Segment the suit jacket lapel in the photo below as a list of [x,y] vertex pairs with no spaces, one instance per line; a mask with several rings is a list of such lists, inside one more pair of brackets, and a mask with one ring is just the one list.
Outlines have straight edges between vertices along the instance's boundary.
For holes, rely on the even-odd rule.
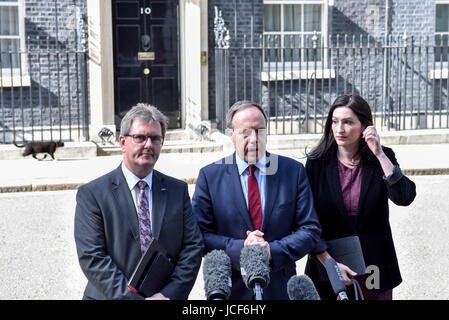
[[338,213],[343,217],[343,219],[347,220],[348,224],[352,225],[352,221],[350,219],[346,208],[344,204],[343,194],[342,193],[339,175],[338,168],[338,161],[336,157],[329,157],[328,162],[326,166],[326,177],[332,199],[338,209]]
[[[246,203],[246,199],[245,199],[240,180],[240,176],[238,171],[238,167],[236,163],[236,155],[235,153],[232,155],[233,159],[232,164],[229,165],[227,161],[225,163],[227,169],[226,171],[228,178],[229,184],[229,188],[230,192],[234,192],[235,194],[234,204],[237,208],[237,211],[241,214],[242,218],[247,225],[248,230],[253,230],[253,226],[251,218]],[[229,196],[224,194],[224,198]]]
[[362,211],[362,207],[368,193],[373,175],[373,174],[375,167],[375,161],[371,161],[369,158],[362,163],[362,176],[361,187],[358,206],[358,218],[357,220],[358,224],[363,216]]
[[328,184],[330,187],[331,195],[338,208],[339,212],[344,215],[347,215],[347,211],[344,205],[343,195],[342,194],[339,175],[338,170],[338,165],[336,157],[335,159],[331,159],[326,167],[326,176]]
[[137,214],[134,202],[132,198],[132,195],[124,176],[120,165],[116,170],[114,176],[112,180],[112,191],[116,203],[116,207],[119,208],[119,212],[123,215],[125,223],[126,221],[130,227],[133,236],[140,246],[140,235]]
[[166,209],[167,199],[167,186],[166,186],[163,178],[158,171],[154,170],[153,172],[152,191],[152,228],[153,238],[159,239],[160,232]]
[[[282,169],[278,167],[274,174],[267,174],[266,179],[266,186],[265,205],[264,210],[263,221],[261,231],[264,231],[272,213],[274,204],[277,201],[279,188],[278,186],[279,182],[279,170]],[[278,156],[273,154],[267,153],[266,158],[271,160],[275,157]],[[267,163],[267,172],[272,172],[268,169],[270,165],[275,165],[272,163]],[[276,159],[278,165],[278,159]]]

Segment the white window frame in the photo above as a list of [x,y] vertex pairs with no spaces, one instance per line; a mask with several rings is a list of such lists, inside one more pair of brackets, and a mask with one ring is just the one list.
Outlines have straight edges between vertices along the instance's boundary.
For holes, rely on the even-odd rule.
[[[435,69],[430,70],[430,79],[448,79],[449,71],[448,69],[449,67],[448,61],[434,61],[434,63]],[[435,0],[435,6],[434,27],[434,31],[435,29],[434,37],[438,35],[442,35],[440,36],[447,35],[449,38],[449,31],[445,32],[436,32],[436,6],[439,4],[445,4],[449,5],[449,0]],[[434,45],[436,46],[436,42]]]
[[[304,9],[303,5],[308,4],[317,4],[321,5],[321,31],[316,32],[317,35],[321,36],[322,42],[325,49],[319,49],[322,56],[320,61],[316,61],[316,74],[314,74],[315,63],[312,61],[285,61],[281,60],[277,62],[265,62],[265,49],[263,53],[263,64],[262,81],[268,81],[296,79],[300,79],[320,78],[335,78],[335,71],[327,68],[328,64],[327,50],[328,42],[328,12],[329,0],[264,0],[264,5],[274,4],[281,5],[281,28],[284,29],[284,22],[282,5],[302,4],[301,16],[302,30],[304,30]],[[281,47],[283,46],[284,40],[284,36],[293,35],[297,35],[301,36],[301,48],[304,48],[305,36],[313,36],[315,33],[314,31],[275,31],[263,32],[264,40],[267,35],[277,35],[281,36]],[[285,64],[285,71],[279,71]],[[278,70],[276,73],[276,64]]]
[[449,37],[449,30],[446,32],[437,32],[436,29],[436,6],[438,5],[445,4],[449,6],[449,0],[435,0],[435,15],[434,22],[435,36],[440,35],[448,35]]
[[[21,53],[20,58],[21,68],[12,68],[12,76],[11,73],[11,68],[0,69],[0,86],[5,87],[9,87],[30,86],[30,79],[28,69],[27,58],[27,54]],[[25,0],[20,0],[16,1],[10,1],[0,2],[0,6],[17,6],[18,10],[19,36],[0,36],[1,39],[19,39],[19,48],[20,52],[25,52],[26,45],[25,38]]]

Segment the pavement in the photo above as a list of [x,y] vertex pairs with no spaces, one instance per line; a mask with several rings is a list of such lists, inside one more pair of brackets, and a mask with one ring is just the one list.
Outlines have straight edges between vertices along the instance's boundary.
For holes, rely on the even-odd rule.
[[[20,149],[0,144],[0,193],[11,192],[1,195],[0,210],[3,214],[0,226],[0,243],[4,249],[0,255],[0,299],[79,299],[82,295],[86,281],[77,261],[73,239],[73,211],[75,200],[73,191],[61,192],[39,192],[19,193],[25,191],[74,190],[80,186],[116,168],[122,161],[119,148],[113,146],[101,150],[93,143],[68,143],[55,154],[56,160],[46,159],[40,162],[30,157],[20,157]],[[447,260],[440,258],[447,240],[447,229],[449,224],[447,202],[438,200],[444,199],[449,171],[449,130],[430,130],[424,131],[381,133],[382,144],[393,149],[404,173],[408,175],[422,175],[413,179],[417,185],[419,196],[410,207],[399,207],[391,204],[391,223],[404,283],[395,290],[394,299],[448,299],[449,293],[445,274],[448,267]],[[193,195],[196,179],[200,168],[233,152],[233,147],[227,136],[221,141],[210,142],[176,140],[165,144],[155,169],[183,180],[189,183],[189,194]],[[309,151],[317,142],[321,135],[302,135],[298,136],[269,136],[267,146],[269,151],[291,157],[305,164],[304,151],[307,145]],[[189,299],[205,300],[202,273],[201,268]],[[306,257],[296,262],[298,274],[302,274],[305,266]],[[432,209],[432,219],[428,220],[429,202]],[[25,226],[28,232],[16,232]],[[57,197],[57,201],[47,208],[48,204]],[[56,286],[61,290],[48,290]],[[41,259],[46,254],[49,259]],[[426,176],[438,174],[442,176]]]
[[[76,189],[80,186],[114,169],[121,164],[122,158],[118,146],[110,146],[108,153],[101,150],[93,143],[87,148],[89,142],[78,143],[78,149],[76,143],[69,143],[67,148],[58,149],[53,160],[49,157],[41,161],[36,160],[31,157],[18,157],[0,161],[0,193],[9,192],[64,190]],[[422,175],[449,174],[449,130],[445,129],[432,130],[409,131],[381,133],[381,143],[393,149],[403,172],[407,175]],[[164,173],[185,181],[189,184],[195,184],[199,171],[202,167],[219,159],[233,152],[233,146],[228,137],[224,136],[214,142],[188,141],[179,142],[173,141],[164,144],[162,152],[155,168]],[[309,151],[317,142],[321,135],[292,135],[288,136],[268,136],[267,151],[291,157],[305,164],[304,150],[307,145]],[[88,148],[88,152],[76,152]],[[99,152],[92,152],[92,146]],[[15,148],[13,145],[7,148]]]

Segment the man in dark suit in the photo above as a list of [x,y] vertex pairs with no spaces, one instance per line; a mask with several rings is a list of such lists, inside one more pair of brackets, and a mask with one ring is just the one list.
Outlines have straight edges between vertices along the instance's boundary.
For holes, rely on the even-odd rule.
[[296,261],[308,253],[318,243],[321,229],[313,205],[312,195],[304,168],[300,163],[295,160],[266,152],[266,129],[267,119],[263,110],[259,105],[248,101],[239,101],[230,108],[227,117],[228,131],[235,147],[235,153],[201,169],[192,201],[192,208],[200,226],[206,246],[206,252],[215,249],[222,249],[230,256],[232,265],[232,286],[230,299],[251,299],[252,293],[245,286],[240,271],[240,254],[242,247],[250,245],[260,245],[267,249],[271,269],[269,286],[264,290],[264,299],[288,299],[286,284],[290,277],[296,274]]
[[123,162],[117,169],[79,188],[77,194],[74,233],[80,266],[88,280],[83,299],[143,299],[139,295],[128,290],[128,281],[141,257],[153,237],[167,250],[168,256],[174,261],[175,267],[169,281],[159,292],[148,298],[153,299],[187,299],[196,279],[201,262],[203,247],[202,237],[192,211],[186,183],[163,174],[153,169],[161,151],[166,129],[166,117],[153,106],[138,104],[131,109],[122,120],[119,140],[123,154]]

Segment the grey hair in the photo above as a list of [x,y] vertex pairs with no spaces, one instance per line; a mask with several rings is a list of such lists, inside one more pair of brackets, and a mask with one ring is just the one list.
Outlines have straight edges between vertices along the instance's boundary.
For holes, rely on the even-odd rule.
[[138,119],[145,121],[149,123],[156,121],[160,123],[162,130],[162,136],[165,138],[168,120],[166,116],[160,111],[155,107],[149,104],[139,103],[134,106],[126,113],[121,122],[120,133],[121,136],[125,136],[129,133],[133,120]]
[[267,117],[264,110],[263,109],[259,104],[249,101],[245,100],[241,100],[234,103],[230,108],[227,113],[226,118],[226,122],[227,128],[233,129],[233,125],[232,120],[235,113],[243,109],[250,107],[255,107],[259,109],[263,115],[265,119],[265,123],[267,123]]

